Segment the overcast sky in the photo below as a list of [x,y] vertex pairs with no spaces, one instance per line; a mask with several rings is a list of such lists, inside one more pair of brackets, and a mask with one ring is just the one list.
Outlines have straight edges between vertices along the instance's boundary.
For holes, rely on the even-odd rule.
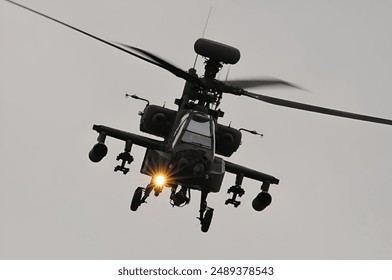
[[[137,113],[144,108],[144,103],[123,98],[125,93],[137,94],[156,104],[175,109],[174,99],[180,97],[184,82],[171,74],[74,31],[0,0],[0,259],[392,259],[392,162],[392,127],[327,116],[280,107],[237,96],[225,96],[221,105],[226,114],[221,123],[256,130],[264,134],[263,138],[244,133],[243,145],[229,160],[278,177],[281,183],[270,188],[273,199],[271,206],[261,213],[252,210],[251,202],[260,190],[260,182],[244,179],[245,194],[238,209],[224,204],[229,195],[225,192],[235,181],[235,175],[226,174],[220,193],[209,195],[208,204],[216,210],[208,234],[202,233],[197,219],[200,193],[193,191],[191,204],[184,208],[171,208],[168,188],[157,198],[153,196],[135,213],[128,210],[134,188],[148,184],[149,178],[138,173],[145,149],[134,146],[132,170],[126,176],[113,172],[116,155],[124,150],[122,141],[108,139],[109,154],[100,164],[93,164],[86,155],[96,141],[97,133],[91,129],[93,124],[102,124],[137,133],[140,119]],[[80,1],[19,0],[23,4],[106,39],[125,43],[151,51],[185,70],[192,66],[195,56],[192,44],[201,36],[211,3],[213,7],[205,37],[237,47],[241,52],[241,61],[230,69],[230,78],[273,76],[304,86],[310,92],[287,89],[253,91],[291,100],[392,119],[392,37],[391,1],[250,1],[192,1],[172,0],[166,1],[86,0]],[[201,73],[203,66],[200,59],[197,67]],[[224,79],[227,67],[220,76]]]

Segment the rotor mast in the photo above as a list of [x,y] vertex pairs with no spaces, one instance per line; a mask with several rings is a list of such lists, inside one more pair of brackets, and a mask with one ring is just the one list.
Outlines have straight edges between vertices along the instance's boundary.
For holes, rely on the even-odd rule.
[[223,116],[223,112],[218,109],[222,96],[223,90],[222,83],[215,79],[218,72],[220,71],[224,64],[234,64],[238,62],[240,58],[240,53],[238,49],[227,45],[204,38],[199,38],[194,45],[194,49],[197,54],[205,58],[204,76],[200,79],[197,75],[194,67],[188,70],[188,74],[198,79],[198,83],[197,84],[187,81],[181,99],[177,99],[175,103],[181,108],[188,108],[193,107],[196,105],[205,107],[211,113],[216,117]]

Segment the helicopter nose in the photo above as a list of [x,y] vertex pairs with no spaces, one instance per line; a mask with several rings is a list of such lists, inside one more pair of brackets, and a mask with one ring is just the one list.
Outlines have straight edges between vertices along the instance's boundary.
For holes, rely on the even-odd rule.
[[179,158],[178,165],[178,169],[180,170],[187,169],[189,167],[190,163],[190,161],[189,160],[185,158],[181,158],[180,160]]
[[178,162],[178,173],[182,175],[183,176],[201,177],[204,175],[205,167],[203,163],[199,162],[191,162],[189,159],[185,158],[181,158]]

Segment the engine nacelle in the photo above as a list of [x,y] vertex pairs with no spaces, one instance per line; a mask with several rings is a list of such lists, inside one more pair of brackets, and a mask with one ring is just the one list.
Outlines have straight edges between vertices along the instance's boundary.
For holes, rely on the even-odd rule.
[[272,199],[271,195],[267,192],[261,192],[256,196],[252,202],[252,206],[254,210],[258,211],[262,211],[263,210],[271,204],[272,200]]
[[149,105],[144,109],[140,125],[140,130],[147,133],[166,138],[170,134],[175,118],[177,112],[173,110],[158,106],[154,105]]
[[99,142],[100,143],[95,144],[89,153],[89,158],[91,161],[96,163],[97,162],[101,161],[107,154],[108,150],[107,146],[103,143]]
[[230,157],[238,148],[241,142],[242,135],[240,131],[236,129],[231,127],[218,124],[216,131],[216,153],[225,156]]

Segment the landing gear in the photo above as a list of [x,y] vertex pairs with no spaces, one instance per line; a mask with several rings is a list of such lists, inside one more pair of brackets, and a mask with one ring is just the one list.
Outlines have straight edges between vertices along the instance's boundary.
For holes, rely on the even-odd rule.
[[206,232],[208,231],[212,220],[213,214],[214,209],[207,206],[206,197],[207,199],[208,192],[203,190],[201,191],[201,195],[200,212],[199,210],[200,216],[197,218],[200,220],[201,226],[201,230],[202,232]]
[[133,197],[131,201],[130,209],[133,211],[137,211],[138,207],[141,205],[143,190],[145,189],[141,187],[138,187],[135,191]]
[[212,220],[213,214],[214,209],[210,208],[206,210],[204,217],[201,221],[201,228],[202,232],[206,232],[208,231]]
[[140,187],[138,187],[135,191],[131,201],[130,210],[133,211],[137,211],[137,210],[141,204],[146,203],[146,200],[150,194],[153,189],[153,188],[152,184],[148,184],[146,188]]

